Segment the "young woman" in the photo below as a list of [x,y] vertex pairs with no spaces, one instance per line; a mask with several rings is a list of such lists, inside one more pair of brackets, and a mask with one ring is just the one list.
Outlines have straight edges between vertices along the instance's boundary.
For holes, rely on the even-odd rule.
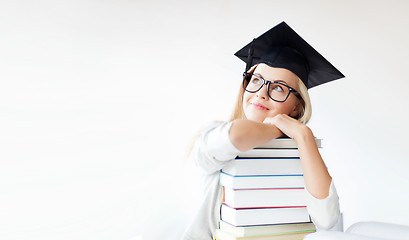
[[230,122],[215,122],[204,131],[196,142],[191,154],[191,158],[202,172],[204,191],[203,201],[196,217],[181,239],[212,239],[220,217],[220,206],[222,199],[222,188],[219,184],[219,173],[222,168],[231,161],[241,152],[249,150],[262,144],[272,139],[285,136],[294,139],[297,143],[304,176],[305,185],[308,197],[307,209],[317,229],[329,229],[337,222],[339,215],[339,206],[338,197],[334,185],[316,145],[313,133],[306,125],[311,115],[311,106],[307,88],[343,77],[331,64],[315,51],[287,25],[283,22],[270,30],[235,54],[240,57],[240,52],[249,52],[245,58],[249,67],[243,76],[242,86]]

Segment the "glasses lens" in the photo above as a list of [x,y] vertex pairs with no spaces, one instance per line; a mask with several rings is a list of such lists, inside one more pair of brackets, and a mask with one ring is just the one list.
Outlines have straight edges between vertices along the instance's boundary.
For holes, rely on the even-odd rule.
[[289,88],[282,84],[278,83],[271,82],[269,86],[269,91],[270,97],[277,101],[285,101],[289,94]]
[[262,86],[263,84],[263,80],[258,77],[254,75],[252,75],[248,82],[248,83],[245,89],[250,92],[255,92],[259,90]]

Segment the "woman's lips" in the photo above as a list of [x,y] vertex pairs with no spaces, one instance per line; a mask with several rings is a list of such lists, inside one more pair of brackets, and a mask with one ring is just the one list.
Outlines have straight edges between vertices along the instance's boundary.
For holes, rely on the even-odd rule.
[[269,110],[269,108],[267,108],[262,105],[258,103],[251,103],[252,106],[257,109],[262,110]]

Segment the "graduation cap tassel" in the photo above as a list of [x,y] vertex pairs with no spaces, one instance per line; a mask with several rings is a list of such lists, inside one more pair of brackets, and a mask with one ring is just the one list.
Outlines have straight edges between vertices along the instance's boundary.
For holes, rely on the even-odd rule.
[[249,70],[252,64],[253,59],[254,45],[255,39],[252,40],[254,41],[252,41],[249,49],[248,52],[247,62],[245,71],[247,72],[248,68]]

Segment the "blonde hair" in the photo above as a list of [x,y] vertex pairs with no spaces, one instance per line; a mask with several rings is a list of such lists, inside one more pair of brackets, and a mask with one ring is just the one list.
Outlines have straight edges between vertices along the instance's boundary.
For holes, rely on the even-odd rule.
[[[299,113],[295,118],[301,122],[305,124],[310,120],[312,113],[312,108],[310,99],[307,88],[303,82],[299,77],[298,80],[298,85],[299,89],[298,93],[300,94],[301,100],[300,98],[301,109]],[[242,86],[240,86],[237,99],[232,113],[230,118],[229,121],[232,121],[238,119],[246,119],[243,109],[243,98],[244,90]],[[250,68],[248,72],[253,73],[256,68],[258,64],[256,64]]]

